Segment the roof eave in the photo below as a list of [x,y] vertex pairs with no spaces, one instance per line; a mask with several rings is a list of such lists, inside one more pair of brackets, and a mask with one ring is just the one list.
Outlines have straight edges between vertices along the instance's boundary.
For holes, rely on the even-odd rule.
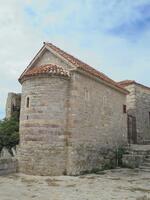
[[77,70],[70,70],[73,71],[77,71],[84,74],[85,75],[89,76],[87,77],[91,77],[91,78],[96,80],[104,84],[105,85],[106,85],[116,90],[125,95],[128,95],[129,93],[129,91],[123,88],[118,85],[119,86],[115,85],[114,85],[110,83],[107,81],[103,80],[99,77],[97,77],[85,71],[80,68],[75,69]]

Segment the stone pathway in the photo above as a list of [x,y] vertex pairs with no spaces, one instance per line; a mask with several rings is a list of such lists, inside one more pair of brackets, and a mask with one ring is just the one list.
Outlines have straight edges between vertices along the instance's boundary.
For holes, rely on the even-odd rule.
[[7,176],[0,177],[0,200],[114,200],[150,200],[150,173],[142,172],[138,170],[124,169],[107,170],[98,175],[93,174],[76,177],[63,176],[59,177],[47,177],[31,176],[19,174],[15,174]]

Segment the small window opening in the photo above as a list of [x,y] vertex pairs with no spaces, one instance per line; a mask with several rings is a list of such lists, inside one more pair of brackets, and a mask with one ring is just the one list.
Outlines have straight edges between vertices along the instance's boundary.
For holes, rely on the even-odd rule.
[[150,125],[150,111],[149,113],[149,127]]
[[12,104],[12,109],[13,113],[15,110],[15,106],[16,105]]
[[127,109],[126,105],[123,105],[123,113],[127,113]]
[[28,109],[29,107],[30,101],[29,97],[27,97],[26,106]]
[[87,88],[84,88],[84,90],[85,100],[88,101],[89,99],[89,92]]

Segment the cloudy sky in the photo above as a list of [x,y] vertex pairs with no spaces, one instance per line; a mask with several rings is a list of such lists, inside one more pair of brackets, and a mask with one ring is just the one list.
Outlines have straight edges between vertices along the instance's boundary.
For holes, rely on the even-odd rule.
[[1,44],[0,54],[0,118],[4,118],[6,98],[8,92],[12,91],[17,92],[21,92],[21,87],[17,80],[19,76],[45,41],[49,41],[98,69],[117,81],[127,79],[133,79],[139,82],[150,86],[150,0],[1,0],[0,11],[0,46]]

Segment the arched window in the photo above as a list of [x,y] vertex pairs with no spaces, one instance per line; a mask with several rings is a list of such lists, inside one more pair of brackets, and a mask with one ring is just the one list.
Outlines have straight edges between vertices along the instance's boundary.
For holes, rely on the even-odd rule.
[[27,97],[26,102],[26,107],[29,108],[30,101],[29,97]]

